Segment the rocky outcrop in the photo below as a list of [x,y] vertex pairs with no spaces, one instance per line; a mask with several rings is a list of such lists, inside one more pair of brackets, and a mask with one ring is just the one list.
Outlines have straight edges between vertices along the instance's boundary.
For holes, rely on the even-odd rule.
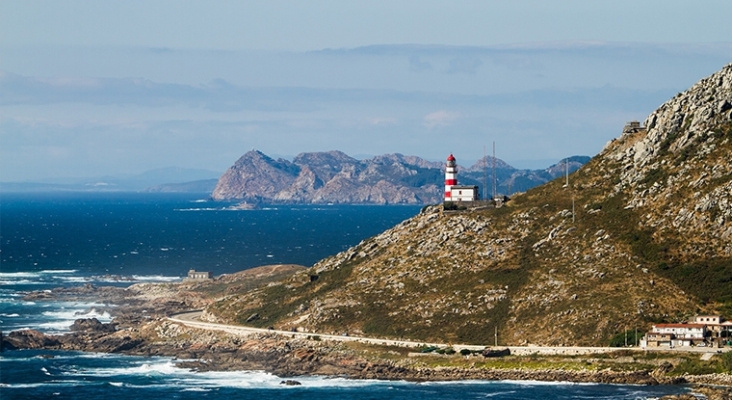
[[[424,204],[441,202],[443,193],[444,167],[441,162],[430,162],[415,156],[406,156],[399,154],[389,154],[363,160],[358,160],[338,151],[311,153],[303,153],[295,157],[292,162],[281,159],[275,161],[262,153],[252,150],[241,157],[219,180],[211,196],[215,200],[243,200],[251,203],[262,202],[269,203],[404,204]],[[560,172],[554,166],[544,170],[532,171],[515,169],[501,160],[496,160],[498,189],[502,193],[521,191],[548,181],[564,173],[564,163]],[[486,157],[460,175],[460,183],[484,186]],[[586,158],[578,157],[569,164],[570,170],[575,170]],[[491,158],[489,168],[493,166]]]
[[677,256],[682,259],[709,255],[709,249],[714,248],[717,255],[732,256],[732,164],[729,159],[730,135],[732,128],[732,63],[713,75],[700,81],[689,89],[666,102],[645,120],[645,130],[638,133],[627,133],[608,145],[601,155],[605,161],[600,167],[619,169],[619,182],[615,185],[614,192],[627,194],[627,207],[637,208],[643,215],[640,222],[658,235],[686,236],[694,239],[684,244]]
[[114,324],[105,324],[101,323],[98,319],[94,318],[87,319],[76,319],[70,329],[73,332],[81,332],[104,333],[108,333],[113,332],[117,329]]
[[34,330],[21,330],[11,332],[6,336],[2,336],[2,341],[0,344],[0,349],[4,350],[27,349],[31,349],[56,348],[60,345],[60,341],[55,337],[46,335],[41,332]]

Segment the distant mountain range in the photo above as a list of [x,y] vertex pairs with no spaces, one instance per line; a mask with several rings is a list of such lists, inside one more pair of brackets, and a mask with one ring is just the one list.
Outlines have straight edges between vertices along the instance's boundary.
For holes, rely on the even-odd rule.
[[[252,203],[292,203],[403,204],[427,204],[441,201],[444,184],[444,163],[424,160],[420,157],[388,154],[360,160],[339,151],[302,153],[290,161],[280,158],[276,160],[258,151],[250,151],[244,155],[223,175],[216,171],[173,167],[157,169],[126,177],[105,176],[86,178],[49,179],[36,182],[0,182],[0,190],[4,192],[38,192],[59,191],[118,192],[127,191],[161,193],[205,193],[215,200],[240,200]],[[570,173],[589,160],[587,156],[573,156],[545,169],[533,170],[519,170],[497,158],[495,163],[496,193],[503,195],[527,190],[561,176],[567,167]],[[468,168],[460,167],[459,184],[478,185],[488,198],[493,195],[493,157],[485,157]]]
[[[416,156],[407,156],[400,154],[386,154],[363,160],[359,160],[339,151],[302,153],[290,161],[281,158],[276,160],[259,151],[253,150],[245,154],[221,176],[211,196],[212,200],[240,200],[250,203],[291,203],[320,204],[324,203],[347,204],[426,204],[440,202],[444,191],[444,163],[428,161]],[[493,196],[494,171],[496,194],[502,195],[527,190],[563,175],[566,171],[573,172],[589,160],[587,156],[573,156],[542,170],[519,170],[498,159],[486,156],[468,168],[459,168],[458,180],[460,184],[478,185],[487,199]]]

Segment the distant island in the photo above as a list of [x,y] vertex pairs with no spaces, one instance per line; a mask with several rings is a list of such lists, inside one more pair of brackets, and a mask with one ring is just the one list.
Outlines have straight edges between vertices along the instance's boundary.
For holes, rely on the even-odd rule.
[[[359,160],[339,151],[301,153],[291,161],[280,158],[276,160],[259,151],[253,150],[245,154],[221,176],[211,196],[213,200],[222,201],[243,200],[249,203],[347,204],[433,204],[442,201],[444,186],[444,163],[428,161],[416,156],[407,156],[397,153],[377,156],[369,159]],[[483,192],[482,198],[491,198],[494,178],[497,192],[503,195],[524,191],[576,170],[591,159],[586,156],[573,156],[542,170],[519,170],[498,159],[484,157],[469,168],[459,168],[459,184],[479,186]]]

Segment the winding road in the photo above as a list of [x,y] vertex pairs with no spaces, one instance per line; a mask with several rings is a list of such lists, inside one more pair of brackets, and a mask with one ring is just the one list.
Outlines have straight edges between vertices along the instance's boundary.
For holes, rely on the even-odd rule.
[[[431,346],[443,348],[451,347],[458,352],[463,349],[474,350],[483,350],[488,346],[435,343],[373,338],[303,332],[297,332],[249,327],[236,325],[227,325],[200,321],[201,310],[195,310],[169,316],[168,320],[191,327],[225,332],[241,336],[246,336],[258,333],[274,333],[295,338],[311,338],[317,336],[324,340],[347,342],[356,342],[381,345],[418,348]],[[507,346],[513,355],[528,355],[532,354],[551,355],[575,355],[598,354],[622,350],[622,348],[610,347],[556,347],[534,346]],[[628,350],[639,351],[668,351],[702,353],[710,354],[720,352],[732,351],[730,347],[722,349],[706,347],[678,347],[670,349],[665,347],[649,348],[632,347]]]

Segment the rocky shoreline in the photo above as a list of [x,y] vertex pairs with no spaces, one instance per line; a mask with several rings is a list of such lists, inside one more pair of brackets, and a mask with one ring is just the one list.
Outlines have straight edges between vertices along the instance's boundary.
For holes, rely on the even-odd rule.
[[[129,318],[122,321],[104,324],[94,319],[81,319],[76,321],[68,334],[54,336],[31,330],[15,331],[2,338],[3,349],[27,349],[72,350],[91,352],[118,353],[143,356],[166,356],[175,358],[178,367],[201,371],[261,370],[283,378],[314,375],[337,376],[355,379],[369,379],[423,381],[486,380],[518,380],[647,385],[688,383],[732,386],[732,376],[726,374],[667,376],[662,367],[652,370],[627,371],[603,370],[575,370],[556,368],[501,368],[425,366],[403,357],[388,360],[365,356],[342,343],[309,339],[295,339],[276,334],[255,334],[240,336],[191,328],[161,318],[141,323],[129,323]],[[475,361],[480,361],[482,356],[474,355]]]
[[[103,324],[94,319],[79,319],[75,323],[70,334],[50,336],[34,330],[15,331],[3,338],[3,349],[37,349],[116,353],[145,356],[167,356],[176,358],[178,367],[201,371],[260,370],[284,378],[311,375],[339,376],[355,379],[369,379],[423,381],[485,380],[522,380],[654,385],[688,383],[685,378],[668,378],[655,371],[630,371],[590,370],[578,371],[558,369],[534,369],[520,368],[498,369],[451,367],[425,367],[408,360],[386,360],[376,361],[371,357],[365,357],[341,343],[317,340],[293,339],[275,334],[254,334],[244,337],[199,330],[161,319],[145,323],[134,329],[123,328],[117,323]],[[483,356],[472,356],[479,360]]]
[[174,358],[176,366],[196,371],[220,371],[253,370],[264,371],[296,383],[296,377],[316,375],[366,379],[420,381],[503,380],[558,381],[564,382],[654,385],[661,384],[723,385],[720,394],[732,386],[732,374],[694,375],[670,375],[668,366],[661,365],[655,368],[628,370],[591,366],[579,368],[552,367],[487,366],[485,357],[479,354],[446,356],[410,357],[408,352],[415,350],[322,340],[318,336],[298,338],[272,333],[233,334],[190,327],[167,319],[167,315],[208,305],[212,301],[199,291],[201,283],[177,284],[137,284],[127,288],[83,286],[29,294],[27,300],[97,300],[109,305],[104,309],[115,317],[111,323],[102,323],[93,318],[76,320],[67,334],[54,336],[31,330],[14,331],[2,337],[2,350],[27,349],[65,350],[111,353],[145,356],[165,356]]

